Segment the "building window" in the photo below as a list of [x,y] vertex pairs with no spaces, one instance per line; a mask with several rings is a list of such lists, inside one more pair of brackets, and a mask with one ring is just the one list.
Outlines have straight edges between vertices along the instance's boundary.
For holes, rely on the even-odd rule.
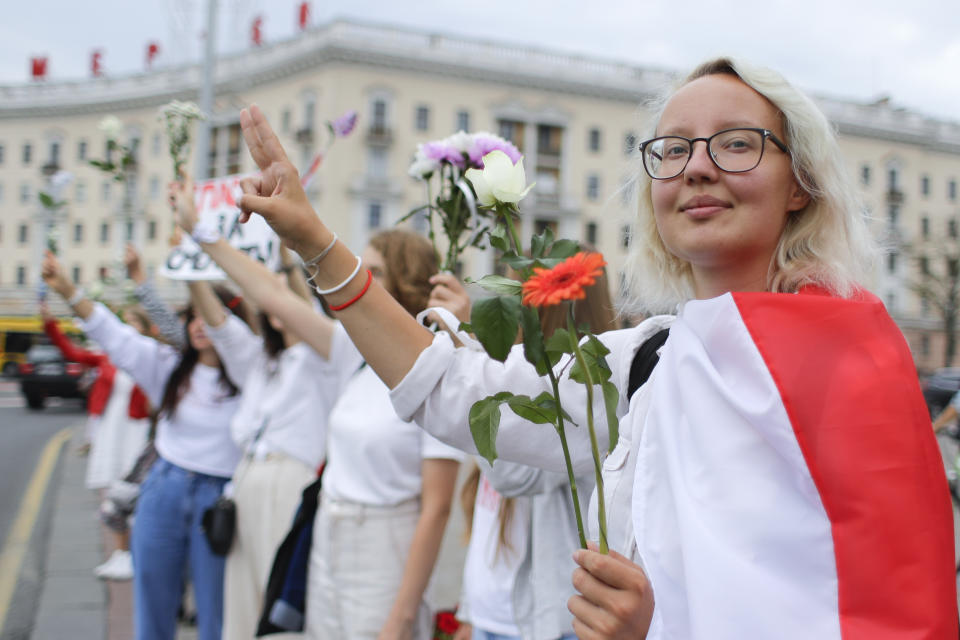
[[125,224],[125,242],[132,242],[134,238],[134,225],[133,221],[128,220]]
[[82,223],[75,223],[73,230],[73,241],[77,244],[82,243],[83,239],[83,227]]
[[3,201],[4,192],[2,183],[0,183],[0,203],[4,202]]
[[86,140],[79,140],[77,147],[77,160],[82,162],[87,160],[87,152],[88,144]]
[[921,237],[924,239],[928,239],[930,230],[930,221],[928,217],[925,216],[921,218]]
[[20,190],[20,203],[25,204],[29,203],[31,196],[31,189],[29,183],[22,183]]
[[429,128],[429,106],[421,105],[416,108],[415,125],[416,130],[421,131],[427,131]]
[[50,143],[49,149],[49,153],[48,164],[52,166],[59,167],[60,165],[60,161],[59,157],[60,153],[60,143],[56,141]]
[[155,241],[157,236],[157,223],[154,219],[147,222],[147,241]]
[[85,202],[86,196],[86,189],[85,182],[81,181],[78,181],[75,186],[75,199],[77,203],[81,203]]
[[16,272],[16,284],[19,286],[25,286],[27,278],[26,271],[26,267],[23,265],[18,265]]
[[525,124],[519,121],[501,120],[498,123],[498,132],[501,137],[513,143],[522,153],[524,149],[524,142]]
[[158,132],[153,135],[152,139],[151,152],[154,157],[160,155],[162,148],[162,141],[161,134]]
[[887,255],[887,269],[890,274],[896,274],[897,260],[898,255],[896,252],[892,252]]
[[149,186],[149,196],[151,200],[155,200],[159,198],[160,192],[160,181],[158,176],[154,175],[155,176],[151,176]]
[[32,145],[29,143],[24,143],[22,151],[23,164],[28,165],[32,162]]
[[889,205],[888,210],[888,220],[890,227],[896,227],[898,221],[899,215],[899,205]]
[[921,304],[921,316],[925,318],[925,317],[929,316],[930,312],[930,304],[928,298],[924,297],[920,300]]
[[387,101],[381,98],[378,98],[372,101],[372,109],[371,128],[374,133],[382,133],[386,131],[387,127]]
[[470,116],[468,111],[464,110],[459,110],[456,115],[456,129],[459,131],[469,132],[470,128]]
[[545,125],[538,125],[537,130],[537,150],[539,155],[551,155],[556,156],[560,155],[561,150],[563,129],[560,127]]
[[597,244],[598,230],[598,226],[596,222],[588,222],[585,229],[585,238],[587,243],[595,247]]
[[27,243],[29,239],[29,227],[26,223],[21,223],[18,228],[18,242],[22,245]]
[[948,236],[951,238],[958,238],[958,232],[957,223],[956,219],[950,219],[948,222]]
[[921,335],[921,346],[920,348],[922,356],[930,356],[930,338],[928,334],[925,333]]
[[589,175],[587,179],[586,198],[591,201],[596,201],[599,197],[599,177],[596,175]]
[[948,183],[948,199],[952,202],[957,200],[957,184],[956,180],[950,180]]
[[631,239],[631,230],[630,225],[623,225],[621,228],[621,247],[624,249],[628,249],[630,245]]
[[387,175],[387,169],[388,159],[386,149],[379,147],[369,147],[368,153],[367,175],[372,178],[381,179],[386,179]]
[[281,116],[281,129],[283,133],[289,133],[291,128],[291,111],[288,109],[284,109]]
[[381,227],[382,223],[382,204],[379,202],[370,202],[368,208],[368,229],[377,229]]
[[101,200],[105,202],[109,201],[111,188],[110,182],[104,181],[101,185]]
[[628,132],[624,138],[624,149],[625,155],[629,156],[633,154],[636,150],[638,142],[636,134],[633,132]]
[[926,256],[919,256],[918,263],[919,269],[922,275],[929,275],[929,258]]
[[72,279],[74,283],[79,284],[81,281],[81,266],[74,266],[72,269]]
[[601,131],[597,128],[591,128],[588,133],[588,147],[590,151],[595,152],[599,152],[601,149]]
[[103,221],[100,226],[100,243],[105,244],[109,242],[110,228],[109,223]]
[[930,188],[930,181],[929,176],[923,175],[921,178],[921,194],[925,197],[929,196]]
[[887,181],[888,191],[898,191],[899,173],[895,167],[888,168]]
[[5,157],[5,150],[4,145],[0,144],[0,165],[2,165],[4,161]]
[[871,169],[869,165],[863,164],[860,171],[861,183],[864,185],[869,185],[871,178]]

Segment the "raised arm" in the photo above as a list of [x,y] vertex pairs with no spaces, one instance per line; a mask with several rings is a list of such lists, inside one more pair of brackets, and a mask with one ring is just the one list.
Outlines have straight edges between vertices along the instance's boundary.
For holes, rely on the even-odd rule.
[[[246,142],[253,158],[262,171],[262,175],[242,181],[244,193],[240,203],[246,218],[253,212],[262,215],[289,247],[298,253],[305,262],[311,261],[329,247],[329,252],[312,268],[316,273],[314,281],[320,289],[339,289],[325,298],[334,307],[352,301],[361,291],[367,279],[359,275],[350,279],[359,259],[341,242],[335,242],[334,234],[317,216],[301,187],[297,171],[286,155],[279,141],[259,108],[253,106],[241,112],[240,120]],[[432,342],[432,334],[418,323],[374,280],[365,294],[337,315],[367,362],[389,387],[394,387],[411,368],[419,355]],[[298,329],[294,329],[304,340],[309,337]]]
[[207,333],[230,378],[237,386],[242,386],[263,347],[262,339],[257,335],[241,320],[226,311],[209,282],[203,281],[189,281],[188,286],[193,307],[208,327]]
[[[277,286],[276,276],[266,266],[233,247],[223,238],[201,237],[197,239],[204,250],[243,291],[247,298],[262,310],[279,318],[286,327],[325,358],[329,357],[334,324],[332,320],[315,312],[309,302],[286,288]],[[197,223],[197,214],[193,197],[193,184],[188,176],[182,182],[172,184],[170,191],[170,202],[174,209],[178,224],[186,231],[192,233]]]
[[99,366],[105,358],[102,354],[96,353],[80,347],[73,343],[61,330],[55,317],[50,314],[45,303],[41,303],[41,314],[44,324],[44,331],[51,341],[61,352],[66,360],[94,366]]
[[177,348],[182,348],[184,344],[184,330],[183,325],[175,312],[160,299],[153,284],[147,277],[143,269],[140,257],[133,245],[127,243],[124,258],[128,276],[135,284],[134,294],[149,316],[161,335]]

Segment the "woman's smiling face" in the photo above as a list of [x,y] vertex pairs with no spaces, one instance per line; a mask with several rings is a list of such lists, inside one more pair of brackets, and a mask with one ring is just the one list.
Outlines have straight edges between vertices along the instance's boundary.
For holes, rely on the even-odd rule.
[[[695,143],[686,169],[674,179],[652,181],[651,193],[657,228],[666,248],[677,257],[691,263],[696,297],[711,297],[729,290],[765,290],[771,261],[790,212],[802,209],[810,199],[793,176],[790,156],[767,140],[760,164],[752,170],[742,173],[727,173],[718,168],[710,158],[704,142]],[[716,74],[698,78],[678,90],[666,105],[657,130],[657,136],[676,135],[688,138],[708,137],[722,130],[738,127],[757,127],[771,130],[781,140],[786,140],[779,111],[764,97],[732,75]]]

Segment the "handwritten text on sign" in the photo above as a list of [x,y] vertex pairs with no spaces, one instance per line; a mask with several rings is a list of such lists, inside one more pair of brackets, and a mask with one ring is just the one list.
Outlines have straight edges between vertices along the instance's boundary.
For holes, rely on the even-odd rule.
[[[239,222],[240,211],[237,205],[241,195],[240,180],[246,176],[236,175],[199,182],[195,189],[195,199],[200,221],[210,221],[217,226],[221,234],[231,245],[274,270],[280,265],[279,239],[261,217],[254,215],[245,225]],[[160,274],[168,278],[178,280],[224,280],[226,276],[192,238],[185,234],[180,244],[172,249],[160,270]]]

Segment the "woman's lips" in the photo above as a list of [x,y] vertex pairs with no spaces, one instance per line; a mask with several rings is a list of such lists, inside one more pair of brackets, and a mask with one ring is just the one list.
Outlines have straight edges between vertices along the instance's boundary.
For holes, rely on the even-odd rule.
[[709,218],[731,207],[730,203],[710,196],[695,196],[684,203],[680,208],[682,212],[692,218],[697,219]]

